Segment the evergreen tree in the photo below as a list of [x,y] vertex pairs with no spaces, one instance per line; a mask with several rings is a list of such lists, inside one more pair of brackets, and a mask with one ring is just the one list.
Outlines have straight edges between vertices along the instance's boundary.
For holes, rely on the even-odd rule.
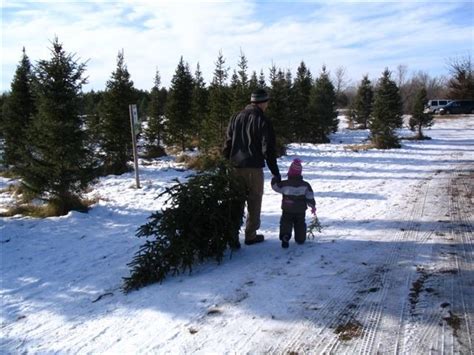
[[203,146],[204,150],[219,149],[223,146],[227,127],[231,113],[230,109],[231,101],[230,89],[226,82],[228,77],[228,68],[225,67],[225,60],[221,52],[220,52],[217,60],[213,78],[209,92],[209,99],[210,111],[209,115],[204,123],[203,134]]
[[294,142],[296,138],[295,139],[295,135],[294,122],[296,122],[295,110],[293,101],[294,97],[293,76],[290,69],[287,69],[285,75],[286,89],[288,93],[288,115],[285,123],[286,131],[286,136],[289,142]]
[[129,104],[136,104],[136,96],[132,81],[124,60],[124,52],[120,51],[117,58],[117,66],[106,86],[100,111],[101,117],[102,147],[105,154],[103,172],[105,174],[114,174],[118,175],[130,170],[128,163],[132,157],[132,141],[129,110]]
[[199,62],[195,71],[193,92],[192,99],[192,113],[193,127],[195,127],[195,131],[199,142],[201,137],[201,131],[204,120],[208,116],[209,112],[209,93],[202,75]]
[[258,81],[258,87],[264,89],[266,89],[266,81],[265,76],[263,70],[264,69],[261,69]]
[[149,92],[145,90],[135,89],[136,102],[138,102],[137,108],[139,121],[142,122],[147,120],[148,114],[148,108],[150,100],[150,94]]
[[298,66],[296,77],[293,84],[291,107],[293,113],[290,122],[290,129],[295,140],[300,142],[307,138],[307,128],[310,124],[309,107],[311,88],[312,90],[312,75],[302,60],[299,67]]
[[371,140],[376,147],[382,149],[396,148],[400,147],[398,139],[395,130],[402,126],[402,104],[399,90],[396,84],[391,78],[391,72],[386,68],[378,82],[374,97],[373,112],[370,122]]
[[239,81],[238,76],[236,70],[234,70],[232,76],[231,75],[230,87],[230,91],[232,99],[231,106],[231,112],[235,112],[239,111],[240,104],[239,101],[238,97],[239,89]]
[[306,138],[307,141],[321,143],[327,143],[330,141],[328,135],[332,132],[336,132],[339,121],[337,118],[337,110],[336,112],[337,98],[335,89],[329,78],[329,74],[326,70],[325,66],[323,66],[320,76],[316,79],[311,91],[309,107],[310,120],[308,125],[306,127],[307,134],[309,134]]
[[80,114],[83,115],[88,116],[94,113],[98,115],[99,109],[100,104],[102,100],[103,91],[96,91],[92,90],[90,91],[82,94],[81,97],[81,101]]
[[253,71],[249,81],[249,92],[251,93],[253,92],[260,87],[259,84],[258,78],[257,77],[257,73],[254,71]]
[[83,94],[81,98],[81,115],[84,119],[85,125],[87,132],[87,141],[92,145],[98,147],[100,146],[101,138],[100,113],[99,110],[103,97],[103,92],[101,91],[96,92],[93,90]]
[[147,127],[144,133],[147,144],[147,155],[149,158],[163,156],[165,153],[162,144],[164,129],[164,105],[162,92],[160,88],[161,84],[161,77],[159,71],[156,70],[154,81],[154,85],[150,93],[150,101],[148,107],[148,114]]
[[0,138],[4,139],[4,129],[5,123],[4,114],[5,104],[10,94],[9,92],[3,92],[0,96]]
[[188,65],[184,61],[182,56],[171,82],[169,97],[167,101],[166,112],[167,123],[166,126],[167,131],[166,138],[167,143],[179,145],[183,152],[189,144],[195,130],[192,124],[192,98],[194,81]]
[[90,152],[84,145],[85,133],[83,129],[83,122],[80,116],[80,103],[79,98],[82,86],[87,80],[82,77],[85,70],[85,64],[80,64],[76,61],[74,56],[65,52],[62,45],[56,37],[53,43],[51,60],[40,60],[36,66],[34,91],[37,102],[37,111],[28,130],[28,142],[27,163],[20,170],[24,185],[33,195],[47,199],[58,215],[64,214],[73,209],[80,209],[84,208],[80,200],[80,193],[86,188],[93,177]]
[[353,106],[354,118],[356,122],[360,125],[362,129],[367,129],[370,118],[372,113],[373,97],[373,89],[370,80],[368,79],[368,75],[365,75],[362,80],[357,90],[356,96],[354,99]]
[[234,72],[234,74],[232,77],[232,82],[231,86],[232,90],[232,105],[231,112],[237,112],[241,110],[249,103],[250,99],[251,93],[249,85],[250,84],[249,79],[247,72],[248,68],[248,63],[247,59],[243,53],[241,52],[238,65],[238,72]]
[[410,119],[410,126],[417,129],[417,134],[416,139],[426,139],[422,132],[422,127],[430,127],[433,123],[433,115],[428,112],[424,112],[426,103],[428,102],[426,89],[423,86],[417,93],[416,95],[412,113],[412,117]]
[[277,145],[277,150],[279,155],[283,155],[285,151],[285,145],[290,143],[291,136],[288,133],[288,119],[290,115],[290,86],[287,81],[285,74],[281,69],[277,69],[275,65],[273,65],[270,70],[270,93],[271,101],[265,115],[271,119],[275,130]]
[[215,169],[206,171],[191,177],[184,183],[177,181],[175,185],[167,188],[162,195],[166,195],[168,208],[154,213],[149,217],[148,222],[138,229],[136,235],[147,239],[129,264],[131,272],[129,277],[124,278],[124,290],[128,292],[154,282],[161,282],[169,275],[175,275],[187,271],[191,272],[194,265],[198,262],[211,259],[221,262],[227,249],[235,250],[239,248],[238,237],[243,218],[244,204],[242,191],[243,187],[240,179],[236,179],[230,166],[221,162]]
[[16,70],[11,86],[11,91],[4,103],[3,108],[2,130],[5,141],[4,150],[4,165],[14,167],[24,165],[24,158],[25,150],[29,143],[26,137],[26,133],[31,122],[32,116],[35,112],[35,104],[32,89],[32,70],[30,61],[26,54],[24,47],[22,58]]

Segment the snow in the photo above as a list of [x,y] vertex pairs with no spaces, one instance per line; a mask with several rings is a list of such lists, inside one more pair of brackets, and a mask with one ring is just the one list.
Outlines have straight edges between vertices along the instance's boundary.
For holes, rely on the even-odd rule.
[[[300,246],[291,241],[289,249],[282,249],[278,237],[281,195],[271,191],[269,170],[265,169],[265,193],[263,198],[261,231],[267,239],[263,244],[245,246],[218,265],[212,260],[197,266],[192,272],[168,278],[161,284],[155,284],[127,294],[121,292],[122,278],[129,275],[128,264],[144,240],[134,236],[136,230],[163,202],[155,197],[176,178],[183,180],[192,173],[170,158],[159,159],[150,164],[140,161],[141,189],[135,189],[134,173],[102,178],[87,195],[99,200],[87,214],[72,212],[62,217],[39,219],[18,216],[0,219],[1,275],[0,353],[169,353],[173,354],[369,352],[416,353],[473,353],[474,272],[472,247],[473,213],[474,119],[473,115],[450,119],[437,119],[433,127],[424,132],[433,139],[424,141],[402,141],[402,149],[352,151],[351,146],[365,142],[369,132],[343,129],[333,135],[329,144],[291,144],[287,155],[278,160],[281,172],[286,172],[293,158],[303,159],[303,176],[313,187],[323,232]],[[13,181],[0,177],[0,207],[4,209],[14,200],[6,189]],[[410,131],[402,130],[401,135],[410,136]]]

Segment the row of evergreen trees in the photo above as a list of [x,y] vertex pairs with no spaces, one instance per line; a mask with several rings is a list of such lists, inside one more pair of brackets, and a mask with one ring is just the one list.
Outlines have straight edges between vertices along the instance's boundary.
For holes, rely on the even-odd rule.
[[[206,154],[220,150],[231,114],[243,108],[248,102],[252,91],[259,87],[266,87],[263,72],[258,79],[255,72],[248,78],[246,56],[241,54],[238,71],[233,72],[230,85],[228,84],[229,72],[222,54],[218,57],[212,82],[207,88],[198,65],[194,76],[190,73],[189,65],[181,58],[168,91],[160,87],[159,71],[155,76],[155,84],[149,95],[144,95],[134,87],[125,63],[123,52],[118,53],[117,65],[103,92],[83,95],[82,86],[88,81],[84,76],[86,65],[78,61],[74,54],[67,54],[56,37],[52,43],[51,59],[38,61],[34,67],[24,51],[11,85],[11,91],[3,102],[2,119],[2,133],[4,140],[4,164],[21,177],[28,195],[44,197],[56,204],[59,214],[79,206],[79,194],[95,176],[109,174],[120,174],[129,170],[129,163],[132,153],[128,105],[140,101],[141,115],[148,120],[145,135],[149,150],[162,151],[163,145],[177,146],[181,149],[198,148]],[[327,141],[327,135],[337,128],[334,88],[324,67],[319,79],[313,80],[306,65],[302,62],[294,82],[290,73],[272,68],[270,78],[270,90],[275,104],[268,114],[274,119],[281,146],[293,140],[316,142]]]
[[[399,147],[399,139],[395,131],[403,126],[402,108],[403,105],[400,90],[396,84],[391,78],[391,73],[386,69],[374,89],[367,75],[364,76],[358,87],[357,92],[350,109],[350,116],[351,124],[357,124],[360,128],[365,129],[370,128],[372,142],[375,147],[384,149]],[[416,90],[413,102],[413,106],[410,111],[411,117],[409,123],[412,130],[417,130],[416,140],[425,138],[422,132],[422,127],[427,127],[433,124],[433,115],[424,111],[427,100],[427,89],[420,84]]]
[[[218,55],[211,83],[207,86],[198,65],[193,76],[188,65],[181,57],[168,90],[162,87],[159,71],[155,73],[154,86],[149,93],[135,89],[126,65],[123,52],[119,52],[116,67],[107,83],[104,91],[82,94],[82,86],[86,83],[84,63],[79,63],[75,56],[64,51],[63,46],[56,37],[52,43],[50,60],[40,60],[34,67],[24,51],[11,85],[11,91],[4,100],[1,120],[4,143],[4,164],[21,177],[26,190],[33,196],[41,196],[56,204],[60,213],[80,205],[79,194],[95,176],[109,174],[119,174],[128,171],[132,153],[128,104],[138,103],[140,117],[147,122],[144,134],[149,156],[164,154],[164,146],[175,146],[182,150],[195,147],[208,156],[221,149],[230,116],[244,107],[249,101],[251,92],[257,88],[267,88],[272,98],[267,115],[273,120],[281,154],[288,142],[329,142],[328,135],[337,130],[336,93],[325,66],[315,79],[303,61],[299,66],[294,79],[290,71],[280,69],[273,65],[270,69],[268,84],[262,71],[258,77],[255,71],[249,76],[247,59],[242,52],[239,58],[238,67],[231,75],[222,53]],[[399,90],[386,69],[374,90],[366,77],[362,80],[353,110],[355,119],[366,127],[370,125],[373,139],[379,147],[387,148],[398,145],[394,130],[401,126],[401,107]]]
[[270,91],[272,102],[267,115],[273,120],[280,147],[292,141],[327,142],[329,133],[337,129],[337,120],[335,92],[325,67],[315,81],[303,61],[293,81],[290,71],[284,71],[273,66],[270,70],[269,85],[267,86],[263,72],[258,77],[255,71],[249,77],[246,56],[241,54],[238,65],[238,70],[234,70],[229,82],[229,69],[225,64],[225,59],[221,52],[216,60],[213,79],[207,88],[198,65],[193,77],[187,63],[181,58],[171,83],[164,107],[164,115],[149,113],[148,118],[148,129],[145,133],[148,138],[155,136],[163,137],[163,142],[167,145],[177,145],[183,150],[196,147],[206,153],[221,148],[230,116],[248,105],[251,92],[258,88],[265,88]]

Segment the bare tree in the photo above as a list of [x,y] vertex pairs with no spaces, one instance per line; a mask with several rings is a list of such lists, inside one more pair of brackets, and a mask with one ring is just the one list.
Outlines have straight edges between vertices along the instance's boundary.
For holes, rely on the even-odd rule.
[[344,107],[348,105],[349,100],[347,95],[345,92],[351,80],[347,79],[347,71],[345,67],[341,66],[336,68],[334,76],[335,76],[334,82],[335,94],[336,92],[337,106],[340,107]]
[[421,71],[417,71],[403,86],[404,90],[405,98],[404,106],[407,111],[405,112],[413,112],[415,103],[415,98],[417,94],[421,89],[425,87],[427,99],[441,98],[445,98],[447,96],[446,91],[446,82],[445,78],[441,77],[431,77],[428,73]]
[[448,91],[449,98],[454,99],[474,99],[474,79],[473,64],[470,55],[464,57],[450,58],[448,61],[449,70],[451,75],[448,85],[449,93]]
[[443,98],[447,95],[446,90],[447,81],[445,77],[442,76],[438,77],[432,77],[427,73],[423,71],[417,71],[412,77],[410,81],[410,86],[425,87],[427,91],[427,98]]
[[407,85],[408,79],[407,81],[408,73],[408,67],[405,65],[401,64],[397,66],[395,81],[399,89],[402,102],[402,107],[403,113],[405,113],[409,112],[408,103],[410,95],[410,93],[407,87]]
[[345,67],[341,66],[335,69],[335,89],[336,93],[340,93],[341,92],[346,88],[349,83],[349,81],[347,78],[347,71]]
[[408,67],[405,65],[401,64],[397,66],[396,77],[396,82],[398,87],[400,88],[406,84],[407,80],[408,72]]

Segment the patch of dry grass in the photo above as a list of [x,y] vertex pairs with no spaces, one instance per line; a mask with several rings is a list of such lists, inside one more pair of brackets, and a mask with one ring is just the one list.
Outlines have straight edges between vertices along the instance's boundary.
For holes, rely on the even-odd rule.
[[338,334],[340,340],[344,341],[348,341],[354,338],[361,337],[363,333],[363,328],[361,323],[356,320],[351,320],[346,323],[340,325],[335,329],[334,333]]
[[43,204],[39,205],[31,203],[24,203],[20,202],[10,207],[5,211],[0,213],[0,217],[12,217],[18,215],[27,216],[35,218],[44,218],[64,215],[68,213],[69,211],[74,210],[81,212],[87,212],[93,204],[98,203],[98,198],[94,198],[90,199],[78,199],[65,208],[64,202],[59,204],[56,200],[47,201]]
[[365,151],[376,148],[376,146],[372,143],[366,143],[364,144],[358,144],[348,145],[344,146],[344,149],[353,151],[354,152]]

